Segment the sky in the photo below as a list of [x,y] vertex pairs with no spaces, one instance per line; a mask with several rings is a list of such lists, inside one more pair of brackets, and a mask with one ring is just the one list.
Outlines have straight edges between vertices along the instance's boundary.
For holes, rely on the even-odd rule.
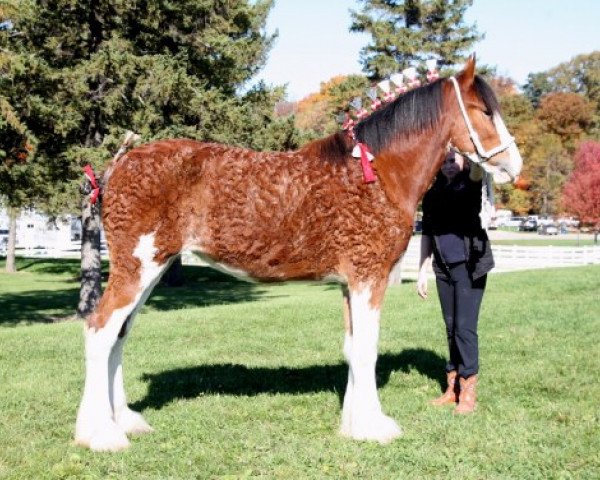
[[[479,32],[486,36],[472,48],[479,61],[497,68],[497,74],[511,77],[520,84],[524,83],[529,73],[543,71],[569,60],[579,54],[600,50],[600,0],[474,0],[474,5],[467,10],[465,20],[470,24],[475,23]],[[351,21],[349,9],[359,10],[360,6],[358,0],[276,0],[268,20],[267,33],[279,32],[265,67],[257,77],[272,85],[287,85],[288,99],[297,100],[319,90],[320,83],[340,74],[362,73],[362,69],[359,61],[360,49],[370,41],[369,35],[348,32]]]

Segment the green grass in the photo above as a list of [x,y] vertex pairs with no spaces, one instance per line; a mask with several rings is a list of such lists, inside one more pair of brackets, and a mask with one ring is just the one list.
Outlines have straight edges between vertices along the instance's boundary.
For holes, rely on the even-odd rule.
[[18,479],[73,478],[165,479],[214,478],[340,478],[591,479],[600,477],[600,381],[600,266],[491,275],[480,323],[481,363],[480,404],[475,416],[455,418],[450,409],[429,407],[427,401],[440,393],[446,352],[439,305],[434,296],[424,303],[416,297],[414,282],[390,288],[385,301],[377,377],[384,410],[399,421],[406,434],[388,446],[343,439],[336,434],[347,371],[342,358],[341,295],[337,287],[304,283],[266,286],[241,283],[202,268],[186,268],[189,284],[181,289],[158,289],[138,317],[125,353],[126,388],[131,402],[157,430],[152,434],[133,439],[130,450],[117,454],[96,454],[72,445],[74,421],[83,382],[82,325],[75,322],[47,323],[52,319],[71,314],[77,299],[76,262],[19,260],[23,274],[0,274],[0,478]]

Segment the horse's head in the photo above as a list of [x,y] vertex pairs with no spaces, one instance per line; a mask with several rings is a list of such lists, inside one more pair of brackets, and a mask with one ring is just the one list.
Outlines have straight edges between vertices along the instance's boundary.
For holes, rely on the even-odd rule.
[[483,79],[475,74],[475,59],[473,55],[468,61],[463,71],[456,76],[449,79],[449,84],[447,88],[451,88],[451,96],[455,98],[458,108],[451,132],[451,147],[471,160],[480,164],[487,172],[492,173],[495,183],[505,183],[511,181],[515,181],[522,168],[522,159],[513,138],[509,133],[500,115],[498,102],[492,90]]

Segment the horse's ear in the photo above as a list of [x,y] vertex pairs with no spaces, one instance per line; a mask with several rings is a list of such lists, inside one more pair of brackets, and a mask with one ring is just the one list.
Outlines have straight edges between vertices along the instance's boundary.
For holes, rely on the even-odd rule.
[[459,75],[460,82],[464,88],[468,88],[473,82],[475,77],[476,61],[476,55],[472,54],[468,59],[463,70]]

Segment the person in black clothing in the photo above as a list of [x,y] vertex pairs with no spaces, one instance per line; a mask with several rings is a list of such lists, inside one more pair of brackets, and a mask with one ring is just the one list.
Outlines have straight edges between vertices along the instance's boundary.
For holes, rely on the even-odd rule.
[[423,199],[423,215],[420,263],[417,292],[424,299],[428,296],[427,270],[431,262],[436,278],[437,288],[443,316],[446,326],[449,354],[449,360],[446,366],[448,388],[442,396],[431,402],[436,405],[457,403],[455,413],[469,413],[474,410],[476,402],[476,387],[479,365],[478,338],[477,329],[480,306],[486,285],[487,273],[495,266],[486,231],[482,228],[480,219],[483,170],[476,164],[471,165],[460,155],[449,152],[432,186]]

